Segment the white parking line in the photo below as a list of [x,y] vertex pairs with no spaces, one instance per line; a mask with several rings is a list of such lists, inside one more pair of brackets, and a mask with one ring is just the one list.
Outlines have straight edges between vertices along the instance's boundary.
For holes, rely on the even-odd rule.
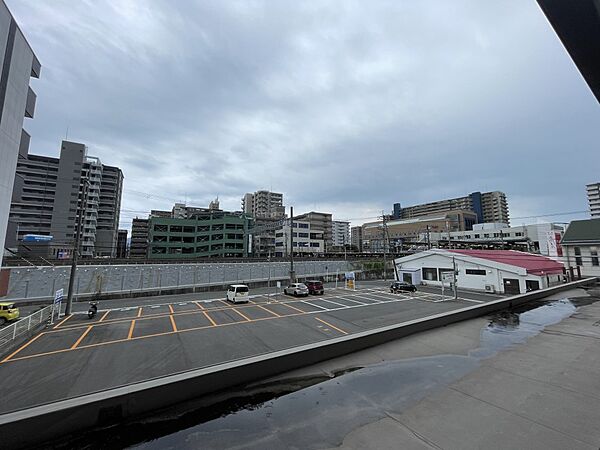
[[[360,302],[356,300],[351,299],[346,297],[335,297],[343,300],[348,301],[359,304],[360,305],[367,305],[367,303]],[[373,304],[371,303],[370,303],[368,304]]]
[[[318,305],[316,305],[305,300],[300,301],[307,304],[325,311],[329,311],[332,310]],[[337,307],[336,309],[338,309]]]
[[[321,299],[319,300],[327,302],[343,307],[347,307],[349,305],[344,305],[333,301],[331,300],[325,299]],[[336,297],[334,298],[339,298],[337,297]]]

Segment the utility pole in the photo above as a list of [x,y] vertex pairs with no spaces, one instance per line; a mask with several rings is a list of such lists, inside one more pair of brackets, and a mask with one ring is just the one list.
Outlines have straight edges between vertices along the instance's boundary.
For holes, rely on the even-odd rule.
[[293,207],[290,207],[290,270],[289,274],[290,278],[290,283],[295,283],[296,279],[294,268],[294,259],[293,261],[294,253],[294,242],[293,235],[294,231],[293,214]]
[[449,222],[447,219],[446,221],[447,236],[448,242],[448,249],[450,249],[450,231]]
[[85,212],[85,206],[87,199],[87,194],[89,181],[84,178],[84,184],[81,203],[79,205],[79,211],[75,237],[74,240],[72,260],[67,299],[65,310],[65,315],[71,315],[74,290],[75,278],[80,245],[80,237],[82,230],[83,219]]
[[431,250],[430,231],[430,227],[428,224],[426,227],[427,244],[428,250]]
[[454,298],[456,301],[458,297],[457,290],[457,271],[456,264],[454,256],[452,259],[453,269],[453,290]]
[[384,281],[387,281],[386,269],[387,263],[387,241],[386,237],[387,233],[387,227],[386,216],[384,211],[382,211],[382,220],[383,248],[383,273]]

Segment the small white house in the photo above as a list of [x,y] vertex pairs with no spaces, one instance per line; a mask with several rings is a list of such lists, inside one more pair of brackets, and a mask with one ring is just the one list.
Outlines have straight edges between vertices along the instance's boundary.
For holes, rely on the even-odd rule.
[[453,271],[456,270],[456,282],[458,288],[509,294],[517,294],[539,289],[561,282],[563,277],[563,264],[552,259],[535,254],[508,250],[453,250],[434,249],[395,259],[396,272],[399,279],[414,284],[422,284],[438,286],[444,285],[448,286],[453,277]]

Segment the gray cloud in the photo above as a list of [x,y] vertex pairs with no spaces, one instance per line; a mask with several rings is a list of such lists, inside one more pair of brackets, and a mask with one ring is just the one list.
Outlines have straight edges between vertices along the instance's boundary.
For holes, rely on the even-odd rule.
[[266,188],[282,191],[298,212],[315,208],[361,223],[397,201],[409,204],[465,194],[477,190],[502,190],[507,193],[513,217],[586,209],[584,184],[598,179],[600,128],[600,109],[535,2],[432,1],[323,2],[193,1],[6,1],[43,64],[43,78],[33,81],[38,95],[36,118],[25,125],[32,135],[32,152],[55,155],[68,127],[70,139],[83,142],[106,164],[122,166],[125,176],[123,226],[139,211],[170,206],[171,199],[203,204],[219,194],[224,208],[237,209],[243,192]]

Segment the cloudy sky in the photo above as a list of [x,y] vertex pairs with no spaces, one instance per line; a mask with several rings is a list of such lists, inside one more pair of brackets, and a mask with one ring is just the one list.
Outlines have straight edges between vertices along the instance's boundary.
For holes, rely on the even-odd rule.
[[[131,218],[157,208],[170,209],[174,200],[205,207],[217,195],[224,209],[239,209],[243,193],[261,188],[284,192],[285,203],[299,212],[314,210],[334,212],[334,218],[351,220],[354,226],[391,209],[394,201],[407,205],[497,189],[507,193],[513,225],[547,219],[533,216],[586,210],[585,183],[600,181],[600,108],[534,0],[281,1],[53,0],[5,0],[43,65],[41,79],[31,81],[38,95],[36,118],[25,123],[32,137],[30,152],[55,156],[64,137],[88,144],[90,155],[99,156],[103,163],[121,167],[125,176],[121,227],[130,227]],[[588,215],[583,213],[550,217],[558,222]]]

